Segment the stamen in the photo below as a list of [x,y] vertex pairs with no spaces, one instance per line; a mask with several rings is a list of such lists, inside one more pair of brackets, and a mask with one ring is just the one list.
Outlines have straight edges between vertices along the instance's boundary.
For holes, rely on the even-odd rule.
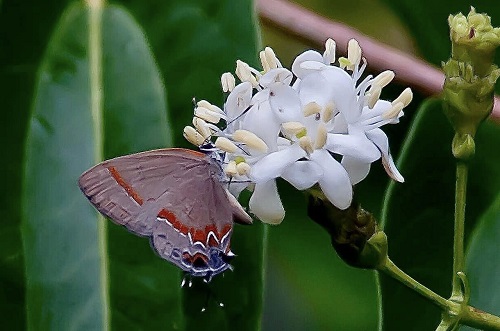
[[367,106],[371,109],[373,109],[373,108],[380,97],[382,89],[378,86],[373,87],[373,85],[369,92],[366,93]]
[[259,86],[258,85],[258,83],[255,77],[252,75],[250,66],[246,63],[240,60],[237,60],[237,64],[235,72],[239,79],[243,82],[247,81],[251,83],[253,87]]
[[212,134],[212,132],[205,121],[202,119],[197,117],[193,117],[193,124],[196,129],[203,137],[206,140],[210,138]]
[[195,116],[196,116],[208,122],[216,124],[220,121],[221,117],[218,113],[203,107],[198,106],[195,110]]
[[198,107],[200,107],[208,109],[214,112],[219,113],[223,118],[225,115],[225,113],[218,107],[212,104],[205,100],[200,100],[197,104]]
[[299,139],[299,145],[307,154],[311,154],[314,151],[311,138],[308,136],[304,136]]
[[186,140],[187,140],[194,145],[199,146],[203,144],[205,140],[205,138],[192,127],[187,125],[184,129],[183,134]]
[[227,72],[221,75],[221,83],[223,91],[224,92],[231,92],[235,87],[235,79],[233,75],[231,73]]
[[298,122],[286,122],[282,124],[283,131],[289,136],[294,136],[305,129],[305,127],[302,123]]
[[358,66],[361,61],[361,56],[362,52],[358,42],[354,39],[350,39],[348,43],[348,59],[351,64],[351,65],[347,67],[348,69],[353,70],[355,66]]
[[275,69],[279,67],[279,61],[276,56],[272,48],[270,47],[266,47],[265,50],[264,50],[267,61],[268,64],[270,69]]
[[323,121],[326,123],[330,121],[334,117],[336,109],[336,106],[334,102],[332,101],[325,106],[325,107],[323,111]]
[[233,134],[233,139],[237,141],[241,142],[247,145],[247,146],[256,150],[264,153],[268,151],[268,147],[264,141],[252,132],[245,130],[236,130]]
[[332,39],[330,38],[326,41],[325,46],[325,51],[323,55],[324,63],[326,64],[330,64],[335,62],[336,52],[336,42]]
[[239,175],[247,175],[250,171],[251,168],[250,165],[245,162],[240,162],[242,163],[237,163],[236,168]]
[[263,70],[264,72],[268,72],[270,69],[269,62],[268,64],[266,56],[265,51],[260,51],[259,54],[259,56]]
[[324,123],[320,123],[318,126],[316,139],[315,142],[314,148],[316,149],[320,149],[324,147],[326,143],[327,139],[327,132],[326,127]]
[[315,102],[310,102],[304,106],[302,111],[303,111],[304,116],[307,117],[321,112],[321,106]]
[[215,147],[219,148],[219,149],[229,153],[235,153],[238,149],[238,147],[231,141],[228,138],[224,137],[218,137],[215,142]]
[[372,88],[378,85],[381,89],[386,86],[393,80],[395,76],[394,72],[390,70],[386,70],[378,75],[374,78],[372,84]]
[[412,101],[413,95],[412,91],[410,88],[406,88],[400,95],[399,97],[395,99],[392,103],[394,105],[400,102],[404,104],[402,105],[405,107]]
[[236,164],[234,161],[230,161],[227,165],[224,171],[225,171],[226,174],[231,177],[232,176],[236,175],[238,173],[237,169]]
[[398,102],[398,103],[392,105],[392,107],[388,110],[382,114],[382,118],[387,119],[396,118],[402,110],[404,108],[404,104],[402,102]]

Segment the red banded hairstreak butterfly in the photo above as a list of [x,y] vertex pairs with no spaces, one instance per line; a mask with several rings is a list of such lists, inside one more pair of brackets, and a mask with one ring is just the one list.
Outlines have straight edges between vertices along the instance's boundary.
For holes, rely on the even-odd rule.
[[105,161],[84,172],[79,179],[79,185],[82,191],[97,209],[116,223],[126,227],[131,232],[140,236],[149,237],[152,248],[163,258],[173,263],[191,275],[209,278],[230,268],[229,262],[234,255],[230,249],[230,241],[234,222],[249,224],[253,221],[237,201],[224,186],[225,176],[219,162],[215,160],[208,154],[180,148],[170,148],[148,151],[120,157]]

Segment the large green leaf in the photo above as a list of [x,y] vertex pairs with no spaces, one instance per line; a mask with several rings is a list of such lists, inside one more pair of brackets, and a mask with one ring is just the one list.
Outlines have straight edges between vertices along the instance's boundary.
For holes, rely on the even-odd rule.
[[[50,42],[38,78],[38,85],[26,148],[23,206],[23,241],[25,252],[27,287],[27,325],[32,329],[104,329],[110,325],[109,310],[118,326],[125,315],[127,326],[138,324],[147,328],[161,325],[171,327],[181,324],[178,308],[180,298],[175,287],[169,286],[170,281],[178,281],[178,273],[160,259],[144,253],[139,260],[136,252],[141,251],[140,244],[130,249],[129,235],[125,230],[110,226],[110,253],[108,257],[106,241],[106,221],[100,218],[79,191],[76,181],[81,172],[96,163],[99,158],[164,146],[169,142],[163,86],[143,35],[137,25],[125,11],[113,6],[93,12],[78,3],[65,10]],[[111,308],[108,301],[108,287],[111,283]],[[147,240],[143,239],[141,245],[147,246]],[[105,263],[110,260],[108,271]]]
[[494,202],[491,206],[481,218],[471,237],[467,251],[466,269],[471,289],[471,299],[470,304],[480,309],[496,315],[500,315],[500,285],[498,281],[500,273],[500,266],[498,263],[498,259],[500,236],[500,193]]
[[[455,162],[451,154],[452,129],[443,114],[440,100],[430,100],[422,105],[398,159],[398,166],[405,179],[405,184],[391,183],[387,192],[382,218],[384,229],[389,239],[389,255],[396,264],[411,276],[444,297],[449,297],[451,292]],[[476,139],[476,155],[470,166],[466,220],[466,230],[467,234],[476,225],[479,218],[495,198],[500,186],[500,156],[497,149],[500,143],[500,127],[486,121],[479,130]],[[404,286],[383,275],[381,275],[381,287],[384,330],[402,330],[410,328],[417,330],[430,330],[436,327],[440,318],[440,311],[432,305]]]
[[25,1],[21,6],[17,0],[1,1],[0,20],[0,94],[2,99],[0,129],[1,153],[4,157],[0,163],[0,172],[2,176],[2,190],[0,190],[0,312],[0,317],[15,316],[17,318],[4,318],[2,326],[17,330],[25,329],[24,272],[24,265],[20,229],[21,207],[21,187],[23,148],[29,113],[32,101],[36,72],[48,39],[55,23],[67,0]]
[[252,0],[181,0],[159,1],[153,4],[139,0],[120,0],[120,2],[130,10],[144,28],[155,54],[166,84],[172,92],[168,97],[168,103],[171,109],[171,116],[175,131],[174,136],[176,145],[187,145],[182,135],[182,129],[191,122],[193,111],[192,99],[205,99],[219,106],[222,106],[223,98],[220,82],[220,75],[225,72],[234,72],[237,58],[254,65],[258,54],[256,26]]

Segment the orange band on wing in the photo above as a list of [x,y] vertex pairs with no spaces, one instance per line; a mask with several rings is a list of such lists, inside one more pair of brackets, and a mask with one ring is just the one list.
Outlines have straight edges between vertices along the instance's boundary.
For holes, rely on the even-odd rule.
[[139,195],[123,178],[115,167],[107,167],[107,168],[110,172],[112,176],[118,184],[119,185],[124,188],[128,195],[140,205],[144,204],[143,203],[143,200]]
[[167,220],[171,225],[173,227],[183,234],[186,235],[190,234],[192,238],[193,242],[197,242],[207,243],[211,247],[218,246],[218,243],[211,237],[207,239],[209,232],[213,232],[219,241],[229,232],[233,229],[231,224],[226,224],[220,233],[214,224],[207,225],[204,229],[196,229],[193,227],[189,228],[176,218],[175,214],[168,210],[164,208],[158,213],[157,216]]

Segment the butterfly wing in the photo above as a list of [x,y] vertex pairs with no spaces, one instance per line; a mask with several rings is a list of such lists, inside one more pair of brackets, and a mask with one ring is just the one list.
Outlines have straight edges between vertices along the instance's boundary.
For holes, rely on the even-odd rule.
[[[151,237],[153,246],[160,256],[176,264],[186,271],[192,271],[192,265],[201,262],[196,258],[211,259],[208,252],[210,247],[216,247],[223,252],[228,249],[233,220],[248,223],[252,221],[220,182],[221,167],[204,154],[185,149],[159,149],[120,157],[102,162],[81,175],[79,184],[82,191],[100,212],[137,235]],[[227,240],[222,239],[227,235]]]

